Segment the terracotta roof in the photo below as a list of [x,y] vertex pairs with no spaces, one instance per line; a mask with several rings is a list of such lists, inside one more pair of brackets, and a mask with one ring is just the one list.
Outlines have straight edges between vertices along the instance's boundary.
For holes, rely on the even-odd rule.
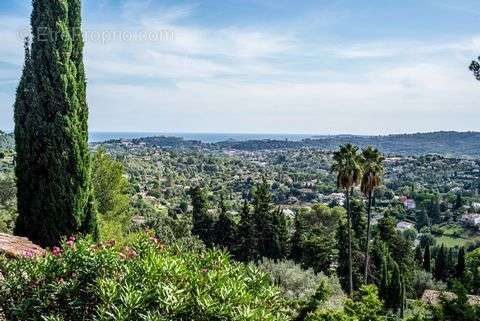
[[[440,304],[442,296],[448,300],[453,300],[457,298],[457,295],[451,292],[444,292],[432,290],[426,290],[423,295],[422,297],[422,301],[427,304],[432,305],[436,305]],[[480,305],[480,296],[468,295],[468,303],[471,305]]]
[[34,244],[26,238],[0,233],[0,254],[3,254],[9,257],[34,257],[41,256],[45,254],[45,250],[39,246]]

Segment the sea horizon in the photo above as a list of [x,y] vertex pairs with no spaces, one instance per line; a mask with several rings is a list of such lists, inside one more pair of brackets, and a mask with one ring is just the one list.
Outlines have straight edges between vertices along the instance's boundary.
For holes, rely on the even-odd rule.
[[[344,136],[369,137],[397,135],[425,134],[445,132],[460,133],[479,133],[479,131],[466,130],[462,131],[450,130],[438,130],[440,131],[420,132],[390,133],[368,134],[342,133],[321,133],[317,134],[301,133],[232,133],[210,132],[157,132],[115,131],[89,131],[89,143],[99,143],[111,140],[128,139],[132,139],[148,137],[154,137],[158,136],[183,138],[185,140],[195,140],[204,143],[216,143],[226,141],[268,140],[277,140],[300,141],[309,139]],[[11,134],[14,130],[2,130],[6,133]]]
[[131,139],[156,136],[175,137],[179,137],[188,140],[196,140],[205,143],[213,143],[231,140],[237,141],[256,140],[263,140],[267,139],[278,140],[300,141],[304,139],[322,136],[333,136],[337,134],[330,135],[310,134],[293,134],[271,133],[217,133],[173,132],[117,132],[95,131],[89,132],[89,143],[97,143],[110,140],[125,139]]

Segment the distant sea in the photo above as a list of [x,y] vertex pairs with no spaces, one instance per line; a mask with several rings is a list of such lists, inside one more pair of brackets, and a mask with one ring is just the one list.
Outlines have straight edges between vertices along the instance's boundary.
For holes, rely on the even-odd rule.
[[157,136],[180,137],[186,140],[194,140],[201,141],[205,143],[213,143],[231,140],[235,141],[258,140],[267,140],[265,139],[279,140],[300,141],[307,138],[319,137],[315,135],[301,134],[248,134],[234,133],[230,134],[222,133],[164,133],[142,132],[89,132],[89,141],[92,143],[101,142],[109,140],[124,139],[128,139]]

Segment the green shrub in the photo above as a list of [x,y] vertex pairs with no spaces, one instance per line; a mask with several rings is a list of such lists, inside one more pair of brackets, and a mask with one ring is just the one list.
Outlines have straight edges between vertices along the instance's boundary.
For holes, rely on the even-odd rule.
[[17,215],[16,192],[16,185],[14,175],[9,173],[5,174],[0,173],[0,233],[10,233],[13,231],[14,223],[16,219]]
[[66,243],[62,249],[55,248],[53,252],[42,258],[31,260],[22,259],[14,260],[0,259],[0,267],[5,279],[0,285],[0,306],[10,321],[65,320],[73,321],[88,320],[108,321],[113,320],[163,320],[200,320],[204,321],[225,320],[286,320],[287,311],[276,287],[272,286],[268,276],[253,266],[232,262],[227,254],[214,250],[195,252],[186,250],[185,245],[172,245],[167,248],[157,242],[144,237],[130,246],[121,248],[111,243],[96,245],[87,240]]
[[170,216],[166,213],[155,213],[155,215],[149,215],[145,224],[138,228],[142,229],[146,228],[154,231],[157,238],[159,238],[162,243],[168,245],[174,243],[178,240],[184,238],[192,238],[193,236],[191,232],[192,228],[192,221],[190,216],[182,215],[178,217],[174,218]]
[[378,296],[378,291],[376,287],[372,285],[365,286],[362,286],[360,290],[354,294],[353,298],[345,300],[344,308],[340,310],[326,309],[322,307],[312,314],[307,319],[307,321],[332,321],[336,320],[343,321],[385,321],[387,320],[383,313],[383,305]]
[[352,318],[347,315],[342,311],[341,310],[329,309],[318,311],[315,315],[308,319],[308,321],[358,321],[358,319]]
[[12,233],[17,215],[18,215],[16,211],[17,210],[9,209],[1,209],[0,207],[0,233]]
[[299,264],[296,264],[292,261],[279,261],[275,262],[275,260],[265,259],[257,266],[262,270],[268,273],[273,282],[279,287],[283,296],[288,299],[301,300],[307,299],[315,293],[321,281],[325,281],[328,286],[331,293],[328,300],[325,304],[333,308],[339,308],[345,297],[338,279],[336,276],[327,277],[322,273],[316,273],[311,269],[304,270]]
[[99,213],[109,218],[117,218],[125,215],[128,213],[129,205],[129,198],[127,194],[128,186],[128,181],[125,175],[125,171],[122,163],[114,159],[102,148],[96,150],[92,155],[92,181],[94,188],[95,198]]
[[444,291],[447,289],[447,285],[440,281],[435,280],[432,275],[432,273],[421,270],[414,270],[413,272],[411,284],[411,291],[415,298],[421,298],[425,290],[429,289],[432,290]]

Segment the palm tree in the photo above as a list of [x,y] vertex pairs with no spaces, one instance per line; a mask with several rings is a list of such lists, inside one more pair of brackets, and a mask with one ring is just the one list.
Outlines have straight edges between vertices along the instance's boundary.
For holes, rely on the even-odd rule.
[[381,178],[384,170],[383,165],[384,157],[378,150],[370,146],[362,151],[361,163],[363,175],[361,181],[361,191],[368,199],[367,216],[368,214],[367,231],[366,246],[364,279],[366,284],[368,281],[369,252],[369,246],[371,230],[371,209],[374,189],[381,184]]
[[351,189],[360,182],[361,174],[360,157],[358,153],[358,147],[349,144],[340,146],[340,150],[334,153],[333,159],[333,163],[331,168],[332,172],[337,173],[337,187],[344,189],[346,197],[347,220],[348,236],[348,267],[349,295],[353,293],[352,255],[352,237],[350,199]]

